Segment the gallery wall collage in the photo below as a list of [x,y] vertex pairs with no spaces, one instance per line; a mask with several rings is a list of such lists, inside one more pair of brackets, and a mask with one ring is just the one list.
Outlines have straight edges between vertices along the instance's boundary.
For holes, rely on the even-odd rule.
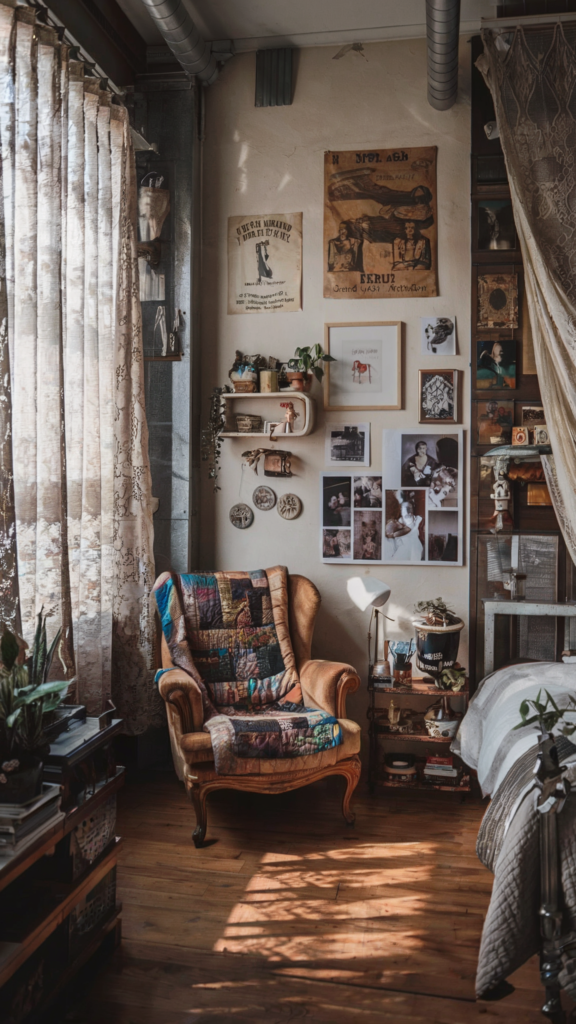
[[[421,354],[438,359],[438,369],[420,369],[417,380],[403,382],[402,325],[399,321],[325,324],[324,352],[334,359],[324,366],[325,411],[341,413],[341,421],[326,426],[325,463],[330,468],[320,478],[320,558],[326,563],[463,564],[463,431],[459,429],[461,372],[448,365],[457,350],[456,318],[448,309],[443,317],[421,317]],[[436,147],[325,152],[324,217],[324,298],[431,298],[438,295]],[[229,287],[228,313],[295,311],[302,308],[302,217],[300,213],[228,218]],[[401,410],[404,387],[418,388],[419,419],[409,429],[384,431],[382,468],[371,466],[370,411]],[[490,354],[493,364],[499,364],[498,352]],[[481,356],[490,370],[488,355]]]

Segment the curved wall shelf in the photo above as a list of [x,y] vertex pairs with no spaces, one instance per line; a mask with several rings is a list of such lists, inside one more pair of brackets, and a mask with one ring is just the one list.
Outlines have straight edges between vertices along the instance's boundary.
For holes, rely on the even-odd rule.
[[[253,437],[266,438],[273,441],[286,441],[294,438],[303,437],[311,433],[314,427],[315,417],[315,402],[309,395],[292,390],[268,393],[224,393],[222,397],[226,403],[226,429],[220,433],[221,438],[231,438],[238,437],[242,438]],[[261,415],[263,420],[274,421],[283,420],[285,411],[280,408],[279,401],[290,401],[294,403],[295,412],[299,415],[295,423],[300,427],[289,434],[277,434],[272,437],[263,431],[253,432],[240,432],[234,429],[235,425],[235,417],[239,412]],[[234,401],[242,401],[243,408],[234,410]],[[244,404],[252,400],[256,405],[255,409],[251,409]],[[257,407],[264,399],[270,403],[269,407],[265,405]]]

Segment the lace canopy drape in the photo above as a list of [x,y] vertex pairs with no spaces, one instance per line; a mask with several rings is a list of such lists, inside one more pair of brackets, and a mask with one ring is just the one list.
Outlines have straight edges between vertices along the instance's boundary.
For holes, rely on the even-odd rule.
[[69,47],[59,43],[55,30],[36,23],[34,9],[0,4],[0,147],[2,171],[2,213],[0,223],[0,343],[0,498],[0,616],[14,624],[18,589],[22,632],[29,643],[33,635],[35,617],[42,606],[50,615],[51,632],[63,623],[62,670],[78,678],[78,699],[98,714],[110,694],[131,731],[140,732],[162,715],[152,684],[153,619],[149,597],[154,579],[148,437],[144,405],[143,364],[135,230],[136,216],[135,167],[126,110],[113,101],[98,79],[85,77],[83,64],[69,59]]
[[523,256],[526,290],[541,394],[554,456],[542,459],[555,509],[571,557],[576,563],[576,51],[576,29],[558,24],[525,33],[517,27],[510,45],[494,31],[483,31],[484,53],[476,62],[492,93],[511,192],[515,223]]

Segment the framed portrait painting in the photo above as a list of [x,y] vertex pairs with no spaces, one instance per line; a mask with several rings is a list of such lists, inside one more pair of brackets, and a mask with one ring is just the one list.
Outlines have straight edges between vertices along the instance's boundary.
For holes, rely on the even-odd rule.
[[459,393],[459,370],[419,370],[419,423],[458,423]]
[[370,409],[395,410],[402,408],[402,391],[401,322],[337,323],[325,324],[325,351],[336,360],[325,365],[324,391],[325,409],[329,411],[364,410]]

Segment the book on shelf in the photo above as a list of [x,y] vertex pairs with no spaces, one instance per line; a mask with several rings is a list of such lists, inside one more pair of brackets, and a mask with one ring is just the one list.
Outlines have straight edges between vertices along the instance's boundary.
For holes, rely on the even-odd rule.
[[457,778],[460,774],[460,769],[454,768],[446,768],[424,767],[424,776],[432,778]]
[[449,756],[445,756],[429,755],[426,760],[426,767],[444,767],[451,768],[454,766],[453,761],[453,757]]

